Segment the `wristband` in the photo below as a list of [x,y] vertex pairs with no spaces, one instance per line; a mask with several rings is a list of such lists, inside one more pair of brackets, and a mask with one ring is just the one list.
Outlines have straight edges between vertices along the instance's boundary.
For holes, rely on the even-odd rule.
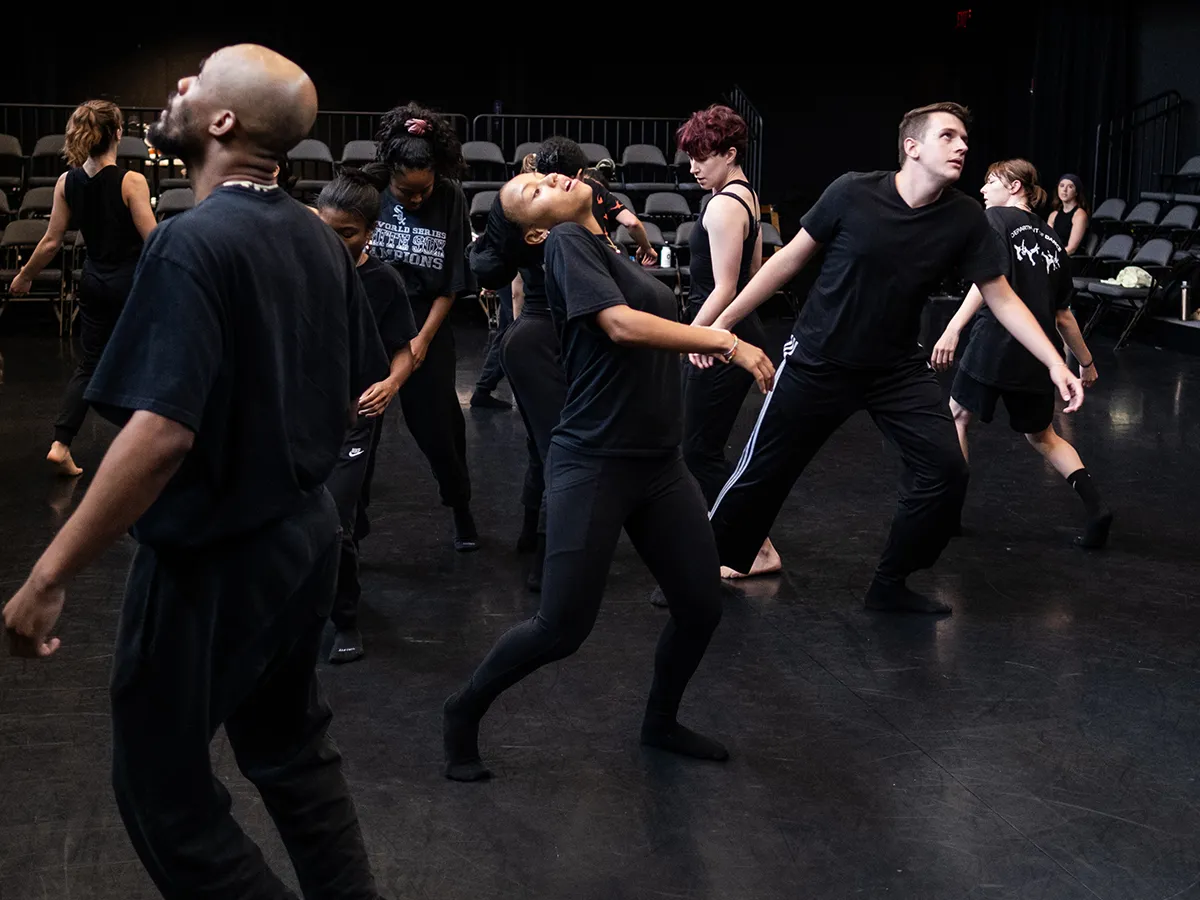
[[727,364],[732,362],[736,354],[740,341],[738,337],[734,334],[734,343],[728,351],[721,354],[724,360]]
[[1094,363],[1094,358],[1093,360],[1086,364],[1080,363],[1082,369],[1083,368],[1088,368],[1092,367]]

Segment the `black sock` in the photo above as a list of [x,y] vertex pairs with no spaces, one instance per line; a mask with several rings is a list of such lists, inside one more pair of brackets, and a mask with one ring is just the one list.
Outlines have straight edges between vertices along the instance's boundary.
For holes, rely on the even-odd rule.
[[523,553],[533,552],[536,548],[537,542],[537,529],[539,517],[539,510],[535,508],[525,507],[522,529],[517,542],[517,551]]
[[716,761],[726,761],[730,757],[727,749],[717,741],[694,732],[679,723],[672,717],[662,716],[647,712],[641,731],[641,743],[666,751],[698,759]]
[[1067,476],[1067,481],[1080,497],[1084,504],[1089,518],[1096,518],[1104,512],[1100,496],[1086,467],[1078,470]]
[[453,507],[455,531],[455,548],[461,551],[478,550],[478,533],[469,506],[465,505]]
[[903,581],[886,578],[877,575],[871,585],[865,597],[865,604],[868,609],[887,612],[901,612],[934,614],[951,613],[952,609],[948,604],[911,590]]
[[491,777],[491,772],[482,763],[478,748],[478,733],[480,717],[466,700],[467,688],[446,699],[444,706],[443,734],[445,761],[444,775],[451,780],[469,782],[483,780]]

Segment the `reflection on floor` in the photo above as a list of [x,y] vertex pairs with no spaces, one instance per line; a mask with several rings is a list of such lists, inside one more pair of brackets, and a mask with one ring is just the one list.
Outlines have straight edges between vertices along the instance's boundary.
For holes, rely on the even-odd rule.
[[[626,542],[619,550],[596,631],[578,656],[537,674],[501,699],[484,725],[484,751],[499,777],[486,785],[451,784],[440,777],[440,705],[505,627],[535,610],[514,545],[525,449],[517,413],[467,411],[476,516],[486,543],[476,555],[457,555],[430,474],[397,415],[388,419],[376,483],[373,534],[364,545],[367,658],[323,674],[381,888],[386,897],[668,898],[1200,898],[1200,606],[1197,602],[1200,546],[1200,360],[1135,344],[1115,356],[1103,343],[1096,349],[1101,379],[1081,414],[1060,420],[1118,514],[1109,551],[1089,556],[1071,546],[1081,504],[1002,420],[976,433],[965,536],[916,584],[954,602],[953,618],[902,621],[868,614],[860,604],[893,507],[897,459],[865,416],[857,416],[833,439],[798,485],[772,534],[787,567],[782,577],[740,587],[685,702],[685,720],[728,741],[735,757],[725,766],[698,764],[639,749],[636,732],[663,612],[645,602],[653,584]],[[137,899],[156,896],[121,827],[108,782],[107,668],[130,545],[123,542],[71,588],[60,656],[42,665],[0,658],[0,897]],[[79,485],[53,480],[43,462],[59,392],[71,365],[57,341],[0,335],[5,377],[0,392],[0,584],[7,598],[83,491],[114,431],[90,416],[75,456],[88,473]],[[219,736],[213,748],[215,769],[234,794],[236,812],[279,870],[293,877],[264,810]],[[465,402],[478,371],[483,332],[461,329],[460,387]],[[737,454],[760,400],[750,401],[729,451]]]

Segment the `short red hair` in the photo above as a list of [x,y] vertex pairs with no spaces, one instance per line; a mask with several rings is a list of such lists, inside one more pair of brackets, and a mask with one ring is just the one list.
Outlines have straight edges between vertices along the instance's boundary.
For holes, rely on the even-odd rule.
[[694,159],[703,160],[735,148],[739,165],[745,159],[748,143],[748,129],[745,120],[728,106],[715,105],[695,113],[677,131],[677,142],[679,149]]

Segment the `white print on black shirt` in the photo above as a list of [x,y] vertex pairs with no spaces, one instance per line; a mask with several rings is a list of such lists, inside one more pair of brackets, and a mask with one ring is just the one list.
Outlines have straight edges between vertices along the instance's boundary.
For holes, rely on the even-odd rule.
[[[1060,258],[1061,246],[1051,239],[1048,241],[1054,245],[1056,251],[1052,253],[1041,247],[1035,242],[1032,247],[1028,247],[1022,237],[1021,243],[1014,246],[1018,262],[1028,259],[1032,267],[1037,267],[1036,257],[1040,254],[1048,274],[1060,267]],[[1029,225],[1022,225],[1011,233],[1010,238],[1014,240],[1022,231],[1034,231],[1038,238],[1048,239],[1048,235]]]
[[379,219],[371,238],[371,247],[374,255],[387,262],[403,262],[409,265],[441,271],[444,267],[447,232],[409,224],[402,207],[397,204],[393,209],[391,220]]

